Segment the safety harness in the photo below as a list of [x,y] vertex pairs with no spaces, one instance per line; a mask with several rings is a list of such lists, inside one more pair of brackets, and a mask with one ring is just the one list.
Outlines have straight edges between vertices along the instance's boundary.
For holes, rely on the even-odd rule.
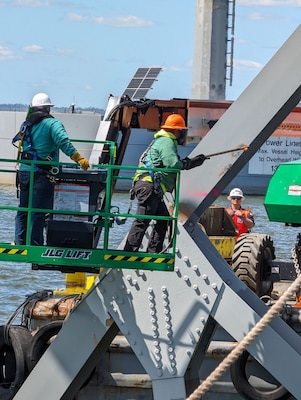
[[[19,175],[18,160],[23,160],[51,161],[57,153],[57,149],[55,149],[44,159],[40,158],[37,153],[33,146],[31,131],[33,126],[39,123],[43,120],[47,118],[53,118],[53,116],[47,113],[41,111],[37,111],[30,114],[27,118],[22,124],[18,133],[13,137],[12,142],[13,145],[18,148],[17,158],[16,177],[17,197],[19,197]],[[59,172],[57,167],[42,164],[38,165],[34,164],[34,171],[36,172],[45,173],[49,179],[53,181],[53,175],[55,175]],[[23,142],[26,141],[28,150],[26,151],[23,150]],[[14,144],[18,141],[18,145]]]
[[[136,181],[141,179],[148,182],[153,183],[154,191],[154,193],[162,197],[166,190],[164,185],[161,182],[158,172],[151,170],[144,172],[138,170],[135,175],[133,181],[133,185],[134,185]],[[142,154],[139,160],[139,165],[143,165],[147,168],[152,168],[154,167],[151,162],[147,161],[146,158],[147,155],[152,146],[155,141],[155,138],[149,145],[145,151]]]

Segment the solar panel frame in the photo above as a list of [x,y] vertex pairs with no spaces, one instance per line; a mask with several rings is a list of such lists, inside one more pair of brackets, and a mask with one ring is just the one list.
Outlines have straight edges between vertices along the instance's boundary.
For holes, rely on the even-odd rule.
[[138,99],[145,98],[148,92],[151,88],[162,69],[161,67],[141,67],[137,69],[135,74],[129,83],[122,96],[126,96],[132,99]]

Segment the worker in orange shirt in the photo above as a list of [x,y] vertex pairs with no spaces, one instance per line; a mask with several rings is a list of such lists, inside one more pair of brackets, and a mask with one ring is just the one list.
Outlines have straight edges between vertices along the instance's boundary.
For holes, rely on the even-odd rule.
[[255,224],[254,219],[252,212],[248,209],[242,208],[241,203],[245,198],[241,189],[237,188],[233,188],[227,198],[231,202],[231,206],[226,209],[227,213],[229,214],[236,225],[238,229],[238,234],[237,238],[242,234],[250,232],[251,228],[253,228]]

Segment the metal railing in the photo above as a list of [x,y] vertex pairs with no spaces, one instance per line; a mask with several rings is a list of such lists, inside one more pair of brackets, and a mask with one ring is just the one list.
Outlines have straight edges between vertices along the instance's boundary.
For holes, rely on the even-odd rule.
[[[115,179],[129,179],[128,172],[137,170],[137,166],[114,165],[115,143],[78,140],[73,142],[105,144],[109,148],[110,158],[108,164],[93,164],[88,171],[82,171],[72,163],[34,160],[20,160],[0,159],[0,172],[12,172],[11,169],[1,169],[1,164],[16,163],[20,164],[25,163],[30,166],[30,178],[28,207],[19,207],[8,205],[0,205],[0,218],[3,211],[17,212],[22,211],[27,213],[26,243],[22,245],[13,244],[9,242],[0,243],[0,261],[21,262],[31,263],[34,269],[60,270],[64,272],[91,272],[101,268],[126,268],[173,271],[176,246],[176,240],[180,175],[178,170],[164,169],[165,172],[174,172],[177,176],[177,183],[174,198],[173,214],[167,217],[149,215],[141,216],[131,212],[121,213],[118,205],[112,204]],[[167,220],[172,227],[169,243],[161,254],[154,254],[141,251],[132,253],[124,252],[122,248],[112,246],[109,239],[112,231],[120,221],[132,221],[136,218],[143,218],[156,221],[162,219]],[[54,183],[56,194],[64,201],[64,189],[83,189],[87,203],[84,210],[76,209],[68,206],[68,200],[58,207],[53,201],[53,208],[33,208],[33,193],[35,173],[45,165],[51,165],[58,171],[56,175],[45,172]],[[47,215],[45,246],[35,246],[30,243],[32,217],[33,213],[42,213]],[[64,238],[64,230],[68,226],[70,237]],[[145,168],[145,171],[158,171],[158,168]],[[123,170],[127,173],[127,177],[122,176]],[[113,174],[117,168],[120,175]],[[87,240],[89,236],[91,240],[87,246]]]

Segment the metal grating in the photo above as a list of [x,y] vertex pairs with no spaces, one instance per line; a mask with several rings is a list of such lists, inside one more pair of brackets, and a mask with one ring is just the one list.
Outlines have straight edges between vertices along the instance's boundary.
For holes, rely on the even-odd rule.
[[132,99],[138,99],[145,98],[147,93],[152,86],[160,72],[161,72],[162,68],[149,67],[151,68],[138,68],[134,76],[128,85],[123,94],[123,96],[127,96]]

